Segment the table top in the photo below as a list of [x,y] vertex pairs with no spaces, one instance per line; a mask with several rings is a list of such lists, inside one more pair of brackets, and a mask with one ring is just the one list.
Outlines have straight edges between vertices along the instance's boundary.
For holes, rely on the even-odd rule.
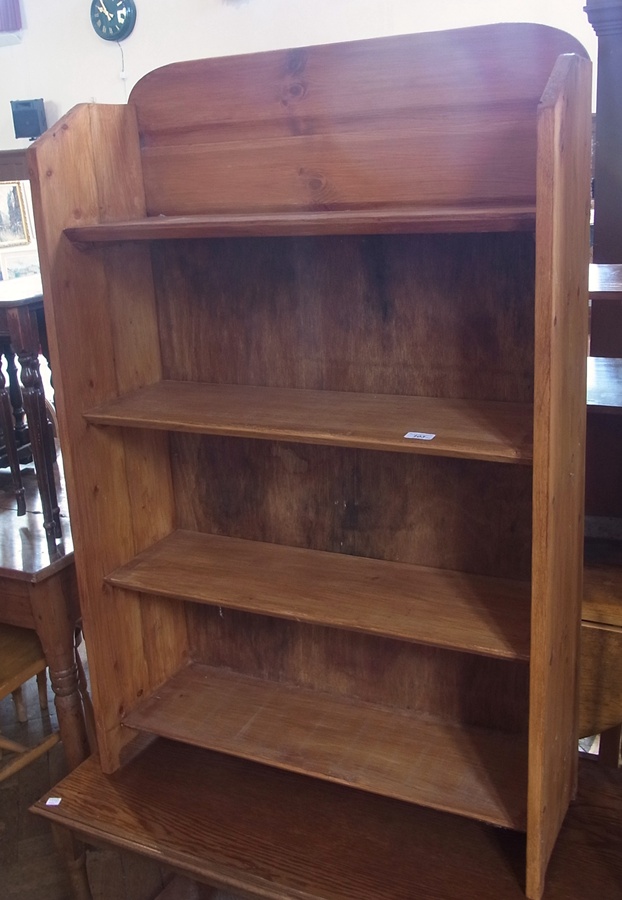
[[7,576],[15,580],[35,583],[46,579],[59,570],[74,563],[73,545],[60,452],[57,459],[58,469],[56,483],[61,519],[62,540],[50,543],[47,538],[43,524],[42,508],[33,466],[22,467],[22,477],[25,493],[27,511],[25,516],[17,517],[16,504],[9,471],[5,470],[0,471],[0,577]]
[[0,306],[4,304],[14,306],[28,305],[34,302],[42,302],[43,289],[40,275],[29,275],[27,276],[0,281]]
[[622,264],[590,264],[589,269],[588,291],[591,299],[622,299]]

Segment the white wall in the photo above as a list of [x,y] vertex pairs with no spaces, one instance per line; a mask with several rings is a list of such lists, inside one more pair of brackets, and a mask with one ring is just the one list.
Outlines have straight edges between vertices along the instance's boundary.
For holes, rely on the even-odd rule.
[[0,151],[29,145],[27,139],[15,140],[10,101],[44,97],[48,127],[78,102],[124,103],[133,84],[146,72],[173,61],[298,46],[499,21],[536,21],[552,25],[575,34],[595,60],[596,38],[583,10],[584,0],[426,0],[137,0],[137,21],[134,31],[123,43],[107,43],[95,35],[89,20],[90,0],[21,0],[24,26],[19,44],[0,46]]

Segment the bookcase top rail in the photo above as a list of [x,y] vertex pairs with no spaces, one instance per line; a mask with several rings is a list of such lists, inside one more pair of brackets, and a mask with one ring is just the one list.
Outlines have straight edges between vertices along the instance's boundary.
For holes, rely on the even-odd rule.
[[157,215],[129,221],[107,222],[71,227],[65,230],[65,234],[73,243],[108,242],[135,240],[183,239],[239,237],[310,236],[325,234],[437,233],[528,231],[535,227],[535,204],[433,208],[407,208],[313,211],[282,211],[278,212],[173,216]]

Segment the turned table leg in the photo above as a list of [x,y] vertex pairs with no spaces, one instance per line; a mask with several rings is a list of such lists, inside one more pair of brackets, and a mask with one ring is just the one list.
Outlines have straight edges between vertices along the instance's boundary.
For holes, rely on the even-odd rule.
[[57,850],[64,862],[68,872],[74,900],[92,900],[86,865],[86,852],[84,844],[80,841],[66,828],[53,824],[51,828]]
[[43,580],[30,584],[30,601],[37,631],[48,666],[51,685],[54,693],[59,729],[68,766],[73,769],[86,759],[89,753],[84,714],[80,692],[74,646],[75,625],[79,612],[72,608],[70,579],[73,573],[72,568],[66,568]]

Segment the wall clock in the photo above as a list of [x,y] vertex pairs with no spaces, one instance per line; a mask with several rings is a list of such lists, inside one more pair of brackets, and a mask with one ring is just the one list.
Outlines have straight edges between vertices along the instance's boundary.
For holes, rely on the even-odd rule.
[[90,11],[91,23],[95,31],[102,39],[110,41],[119,41],[127,38],[132,31],[136,21],[136,3],[132,0],[92,0]]

